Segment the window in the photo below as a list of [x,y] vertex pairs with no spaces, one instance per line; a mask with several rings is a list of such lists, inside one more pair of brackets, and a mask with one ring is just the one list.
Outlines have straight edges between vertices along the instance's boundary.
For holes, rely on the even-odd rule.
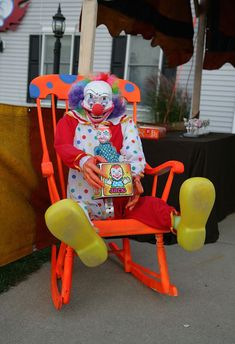
[[161,85],[160,84],[164,78],[160,78],[161,74],[168,80],[172,82],[175,80],[176,74],[176,68],[169,68],[165,57],[160,47],[151,47],[149,40],[146,40],[141,36],[123,35],[113,38],[111,66],[111,72],[121,78],[127,79],[137,84],[141,91],[141,105],[138,109],[138,121],[151,122],[155,121],[154,116],[149,107],[149,98],[151,97],[151,93],[158,89]]
[[149,78],[153,76],[158,75],[159,71],[160,59],[161,50],[159,46],[152,48],[149,40],[145,40],[142,36],[131,36],[129,44],[129,50],[127,60],[128,61],[127,66],[127,79],[135,83],[139,86],[142,95],[142,99],[144,99],[144,95],[146,86],[146,83]]
[[126,36],[122,35],[124,36],[119,36],[113,39],[112,51],[111,68],[111,72],[121,78],[127,79],[137,84],[141,90],[142,98],[143,99],[148,78],[158,74],[161,69],[162,59],[162,54],[161,50],[159,46],[154,48],[150,46],[150,41],[146,40],[141,36]]
[[[63,74],[69,74],[71,68],[70,63],[72,55],[72,48],[71,50],[72,42],[72,36],[70,35],[65,35],[61,40],[61,46],[60,67],[60,73]],[[44,59],[42,67],[42,74],[52,74],[53,72],[54,49],[55,39],[53,35],[45,35],[45,50]]]
[[126,49],[127,41],[127,36],[119,36],[113,39],[112,48],[111,67],[111,73],[115,75],[120,78],[124,78],[125,66]]
[[[54,47],[55,39],[52,34],[44,34],[42,35],[30,35],[29,40],[29,54],[28,75],[27,102],[33,102],[29,95],[29,85],[32,80],[39,75],[46,74],[53,74]],[[60,74],[77,74],[78,67],[79,49],[79,43],[80,37],[73,34],[65,34],[61,40]]]
[[41,36],[39,35],[30,35],[29,40],[29,50],[28,69],[28,73],[27,92],[27,102],[33,102],[35,101],[30,98],[29,91],[29,85],[32,80],[40,74],[39,72],[40,68],[39,63],[40,54],[39,54],[41,43]]
[[149,40],[142,39],[142,36],[130,36],[123,35],[113,38],[111,65],[111,72],[121,78],[125,78],[137,84],[143,93],[144,89],[144,84],[148,78],[161,73],[168,79],[174,79],[176,76],[176,68],[169,68],[166,59],[159,46],[152,48]]
[[176,71],[177,71],[176,67],[169,67],[165,55],[163,57],[161,73],[169,80],[174,80],[176,77]]

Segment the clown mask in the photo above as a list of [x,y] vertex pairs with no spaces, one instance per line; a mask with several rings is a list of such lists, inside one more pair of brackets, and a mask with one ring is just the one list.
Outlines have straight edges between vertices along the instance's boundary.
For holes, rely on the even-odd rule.
[[112,100],[112,90],[110,85],[106,82],[101,80],[91,81],[93,82],[88,83],[84,89],[84,100],[82,105],[85,110],[88,117],[92,123],[96,124],[100,123],[108,118],[108,116],[112,113],[114,106]]

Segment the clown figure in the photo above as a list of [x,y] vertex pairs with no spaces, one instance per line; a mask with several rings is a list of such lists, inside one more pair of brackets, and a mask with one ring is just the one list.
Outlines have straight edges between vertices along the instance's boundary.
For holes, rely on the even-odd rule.
[[[103,199],[95,199],[94,192],[100,189],[104,184],[100,177],[107,178],[97,166],[98,163],[111,162],[116,163],[111,172],[113,178],[108,183],[124,186],[130,180],[125,180],[119,162],[125,161],[130,164],[133,180],[134,195],[129,198],[125,197],[119,201],[118,206],[114,206],[115,218],[131,218],[136,219],[154,228],[161,229],[174,228],[177,233],[178,243],[187,250],[196,250],[203,246],[205,238],[205,225],[214,201],[214,191],[213,184],[204,178],[190,180],[190,187],[183,187],[181,191],[181,199],[186,200],[182,206],[180,217],[175,209],[160,199],[152,196],[139,197],[143,191],[141,180],[146,164],[141,141],[139,137],[137,128],[133,120],[125,114],[125,105],[118,88],[118,81],[116,77],[108,74],[101,74],[91,79],[85,79],[72,86],[69,95],[70,109],[58,123],[55,138],[55,148],[62,160],[69,168],[67,192],[67,198],[52,205],[46,212],[46,222],[49,229],[57,238],[74,248],[83,262],[89,266],[95,266],[101,264],[107,257],[107,249],[105,244],[93,228],[92,220],[106,218],[106,211]],[[187,217],[187,212],[195,214]],[[195,204],[195,198],[200,201]],[[193,208],[193,212],[189,209]]]
[[95,147],[94,151],[95,155],[103,156],[106,160],[108,162],[114,162],[114,163],[119,161],[121,157],[121,155],[117,153],[116,148],[112,145],[110,141],[111,137],[111,132],[108,126],[99,126],[97,132],[97,138],[99,142],[99,146]]
[[125,188],[125,186],[126,184],[131,182],[130,178],[128,177],[124,177],[124,172],[121,165],[115,164],[117,165],[113,165],[110,170],[110,179],[104,179],[104,183],[111,186],[111,188]]

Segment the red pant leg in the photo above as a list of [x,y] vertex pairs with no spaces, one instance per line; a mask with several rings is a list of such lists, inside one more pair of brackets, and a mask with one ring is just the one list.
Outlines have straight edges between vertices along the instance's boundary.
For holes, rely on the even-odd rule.
[[128,200],[127,198],[119,199],[114,200],[115,214],[115,218],[136,219],[145,224],[157,229],[169,229],[172,225],[172,221],[171,214],[175,213],[175,209],[171,206],[169,206],[166,202],[161,199],[155,197],[149,196],[141,197],[135,207],[131,211],[124,208]]

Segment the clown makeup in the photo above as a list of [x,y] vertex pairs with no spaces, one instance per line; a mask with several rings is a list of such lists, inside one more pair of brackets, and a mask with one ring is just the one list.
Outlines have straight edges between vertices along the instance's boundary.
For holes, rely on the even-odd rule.
[[110,174],[113,179],[114,180],[118,181],[119,180],[122,178],[124,173],[122,167],[119,165],[116,165],[112,166],[110,170]]
[[99,123],[103,121],[108,118],[112,111],[114,106],[112,100],[112,91],[111,86],[107,83],[103,81],[99,80],[100,81],[93,81],[87,84],[84,90],[84,100],[82,104],[83,107],[86,111],[88,117],[92,123]]
[[94,90],[88,90],[88,92],[85,97],[84,100],[84,104],[85,102],[89,105],[88,106],[90,109],[91,110],[94,105],[94,104],[98,103],[103,106],[104,109],[108,104],[110,100],[108,94],[102,94],[101,96],[97,96],[95,92],[92,91]]
[[110,141],[111,137],[111,133],[109,128],[105,126],[99,126],[97,132],[97,137],[99,142],[101,143],[105,143]]

